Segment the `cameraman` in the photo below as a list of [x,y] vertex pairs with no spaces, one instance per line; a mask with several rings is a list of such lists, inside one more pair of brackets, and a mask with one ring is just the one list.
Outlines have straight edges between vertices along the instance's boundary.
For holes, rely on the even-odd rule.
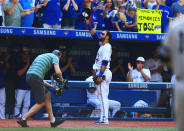
[[44,79],[45,75],[50,68],[54,66],[55,71],[59,79],[57,80],[63,82],[62,73],[59,67],[59,61],[61,57],[61,53],[59,50],[55,50],[51,53],[48,53],[42,54],[36,57],[36,58],[31,65],[28,70],[26,76],[26,80],[29,85],[32,89],[34,93],[36,101],[36,104],[30,109],[28,113],[27,113],[21,118],[16,122],[23,127],[29,127],[26,120],[35,113],[39,110],[40,110],[44,105],[49,115],[51,128],[52,127],[55,127],[64,122],[64,120],[55,120],[55,118],[53,114],[52,107],[50,100],[50,93],[46,87],[56,89],[56,87],[44,81]]

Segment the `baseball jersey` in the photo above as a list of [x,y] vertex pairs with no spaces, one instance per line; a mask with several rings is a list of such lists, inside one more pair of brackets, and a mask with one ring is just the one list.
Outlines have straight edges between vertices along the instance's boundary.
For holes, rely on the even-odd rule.
[[93,69],[96,70],[100,70],[101,69],[102,61],[104,60],[108,61],[108,65],[107,63],[106,69],[109,69],[110,67],[111,56],[112,52],[112,48],[110,44],[108,42],[107,44],[101,45],[97,53],[96,59],[95,60],[95,64],[93,65]]
[[[125,23],[118,18],[116,14],[114,18],[113,17],[113,21],[114,25],[116,23],[118,23],[119,26],[122,31],[126,31]],[[115,30],[118,31],[116,27],[115,26]]]
[[33,74],[37,76],[43,80],[45,75],[50,69],[53,65],[54,64],[58,64],[59,66],[59,60],[57,56],[51,53],[44,53],[46,54],[42,54],[36,57],[36,58],[33,62],[29,68],[27,72],[27,74]]
[[[150,59],[145,62],[145,68],[147,68],[151,70],[159,69],[158,68],[158,67],[163,65],[160,60],[155,61],[153,58]],[[155,82],[162,82],[163,81],[161,73],[157,72],[153,74],[152,73],[150,81]]]
[[179,78],[184,78],[184,68],[183,70],[184,64],[184,28],[180,28],[183,27],[184,27],[184,19],[183,17],[177,20],[178,21],[173,21],[173,22],[169,28],[168,38],[163,44],[167,49],[168,47],[169,52],[171,55],[172,64],[174,73],[176,75],[176,79]]
[[[34,16],[34,12],[30,13],[32,14],[26,15],[23,17],[21,17],[21,26],[24,27],[32,27]],[[32,5],[35,5],[35,0],[19,0],[19,2],[21,5],[23,9],[29,9],[35,6]]]
[[4,88],[4,71],[3,66],[4,65],[0,64],[0,88]]
[[174,84],[176,83],[176,78],[175,74],[173,75],[172,75],[171,79],[171,83]]
[[[98,99],[97,94],[97,89],[94,93],[90,93],[87,88],[87,98],[90,99]],[[85,81],[93,82],[93,76],[89,76],[91,77],[88,77]],[[94,87],[89,87],[92,88],[96,88]]]
[[[168,27],[169,22],[169,18],[172,18],[173,16],[173,12],[172,14],[171,8],[165,5],[166,6],[160,5],[159,7],[159,11],[160,10],[162,14],[161,19],[161,28],[162,32],[166,32]],[[157,5],[155,5],[154,4],[153,9],[155,9]]]
[[[29,90],[31,89],[29,85],[27,84],[26,79],[26,70],[21,76],[17,76],[16,87],[15,86],[16,89]],[[24,62],[21,58],[19,62],[17,62],[16,68],[16,72],[17,72],[22,69],[24,68],[27,63],[25,62]]]
[[[135,68],[132,72],[132,78],[131,78],[133,82],[145,82],[145,81],[141,73],[136,69]],[[149,69],[146,69],[144,68],[142,69],[144,73],[148,76],[149,80],[151,78],[151,74]],[[129,73],[128,71],[127,78],[129,74]]]

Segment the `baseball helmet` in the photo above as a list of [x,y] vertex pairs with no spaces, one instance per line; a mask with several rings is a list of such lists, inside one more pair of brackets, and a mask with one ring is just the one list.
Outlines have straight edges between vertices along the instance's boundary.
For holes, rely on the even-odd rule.
[[83,8],[81,15],[81,18],[82,20],[89,19],[91,15],[91,10],[88,8]]
[[61,56],[61,52],[59,50],[55,50],[51,52],[57,56]]

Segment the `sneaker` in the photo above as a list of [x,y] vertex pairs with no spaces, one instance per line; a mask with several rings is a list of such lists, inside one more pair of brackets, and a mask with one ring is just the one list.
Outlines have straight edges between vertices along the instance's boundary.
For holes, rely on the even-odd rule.
[[109,124],[109,122],[106,122],[98,120],[99,121],[94,121],[94,124]]
[[99,124],[103,124],[108,125],[110,123],[108,122],[102,122]]
[[66,120],[60,119],[62,120],[55,120],[55,122],[53,123],[50,122],[51,127],[56,127],[64,122]]
[[27,121],[22,119],[23,118],[19,118],[17,122],[17,123],[23,127],[30,127],[27,125]]
[[101,121],[99,120],[97,121],[92,122],[95,124],[101,124]]

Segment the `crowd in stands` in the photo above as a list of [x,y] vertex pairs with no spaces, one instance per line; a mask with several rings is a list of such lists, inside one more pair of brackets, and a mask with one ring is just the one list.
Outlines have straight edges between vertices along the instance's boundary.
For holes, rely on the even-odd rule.
[[113,31],[124,31],[137,32],[137,11],[136,13],[137,8],[145,9],[160,10],[161,12],[161,28],[162,32],[167,32],[167,28],[169,23],[174,19],[184,14],[184,0],[103,0],[105,1],[99,0],[31,0],[27,1],[23,0],[0,0],[0,25],[3,26],[26,27],[54,28],[57,29],[73,29],[86,30],[87,28],[82,18],[81,17],[81,13],[84,8],[88,8],[91,10],[90,23],[93,27],[94,30],[102,30],[107,29]]

